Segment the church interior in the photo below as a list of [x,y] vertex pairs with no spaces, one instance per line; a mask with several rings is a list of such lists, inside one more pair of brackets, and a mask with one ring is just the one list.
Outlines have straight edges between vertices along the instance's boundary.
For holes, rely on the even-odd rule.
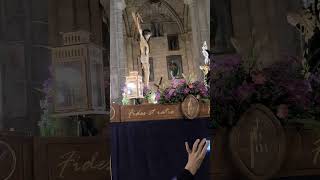
[[319,0],[157,0],[0,0],[0,180],[83,180],[87,179],[134,180],[207,180],[265,179],[284,180],[320,179],[320,4]]
[[[111,1],[110,17],[116,21],[110,21],[110,39],[112,43],[115,42],[115,46],[110,46],[110,64],[111,99],[115,100],[121,97],[121,89],[125,83],[125,77],[132,71],[137,71],[142,75],[143,71],[139,57],[140,52],[139,43],[139,33],[132,17],[133,12],[141,15],[142,20],[141,27],[142,30],[148,29],[152,35],[149,41],[150,51],[149,57],[150,71],[150,88],[156,88],[153,84],[159,84],[160,79],[162,83],[169,83],[172,78],[172,72],[174,77],[181,78],[183,74],[193,74],[197,80],[202,74],[199,68],[200,65],[204,64],[201,52],[201,46],[204,41],[210,42],[210,16],[209,1],[202,0],[198,1],[146,1],[135,1],[115,2]],[[121,19],[116,19],[116,16]]]

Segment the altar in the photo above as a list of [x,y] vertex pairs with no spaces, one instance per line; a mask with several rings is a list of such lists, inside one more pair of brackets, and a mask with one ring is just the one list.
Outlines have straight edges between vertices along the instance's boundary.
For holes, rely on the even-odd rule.
[[[116,21],[111,21],[110,38],[116,42],[110,52],[110,64],[111,68],[110,81],[110,97],[111,101],[110,110],[110,121],[112,156],[112,180],[145,180],[149,179],[156,180],[171,180],[183,170],[188,160],[188,154],[185,148],[186,141],[191,147],[195,140],[205,138],[210,139],[209,128],[210,107],[206,77],[208,73],[209,64],[206,41],[209,42],[209,16],[209,10],[208,1],[187,1],[176,3],[172,3],[165,1],[137,1],[125,3],[110,1],[111,10],[110,17]],[[196,180],[204,180],[209,179],[209,152],[196,176]],[[202,8],[202,12],[195,12],[194,4]],[[197,21],[203,22],[200,26],[195,25]],[[183,22],[184,16],[191,19]],[[179,13],[185,10],[185,15]],[[201,44],[204,44],[203,48],[201,53]]]
[[[149,179],[156,180],[171,179],[178,175],[183,169],[188,159],[184,143],[188,141],[191,146],[196,139],[205,138],[210,139],[209,130],[209,104],[201,104],[200,113],[196,118],[191,120],[184,117],[181,108],[181,104],[169,105],[159,105],[147,104],[145,105],[137,105],[125,106],[113,105],[111,108],[111,116],[112,120],[110,130],[111,130],[112,174],[114,180],[130,179],[134,180]],[[202,180],[209,179],[209,152],[196,176],[196,180]]]

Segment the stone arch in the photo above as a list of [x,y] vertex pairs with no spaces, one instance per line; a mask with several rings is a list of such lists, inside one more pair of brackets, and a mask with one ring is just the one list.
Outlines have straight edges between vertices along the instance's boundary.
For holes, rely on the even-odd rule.
[[[161,1],[157,3],[145,2],[147,3],[145,3],[137,9],[137,12],[141,14],[142,14],[143,18],[145,19],[149,17],[154,17],[155,14],[159,15],[159,17],[166,18],[176,23],[179,29],[180,33],[184,33],[185,31],[184,24],[183,22],[176,11],[173,9],[171,5],[164,0]],[[131,21],[130,28],[127,29],[127,34],[133,37],[134,37],[135,33],[136,33],[134,25],[131,20],[130,23]],[[126,18],[131,18],[131,15],[125,14]]]

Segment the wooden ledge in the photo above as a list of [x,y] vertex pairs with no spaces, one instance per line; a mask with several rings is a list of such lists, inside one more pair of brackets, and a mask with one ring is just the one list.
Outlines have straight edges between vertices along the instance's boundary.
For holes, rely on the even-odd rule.
[[[110,108],[110,123],[128,122],[151,121],[155,121],[173,119],[185,119],[185,118],[181,110],[181,105],[180,103],[178,104],[167,105],[153,104],[131,105],[125,105],[123,106],[115,104],[112,104]],[[203,118],[210,117],[210,105],[207,103],[200,103],[200,111],[198,117],[199,118]]]

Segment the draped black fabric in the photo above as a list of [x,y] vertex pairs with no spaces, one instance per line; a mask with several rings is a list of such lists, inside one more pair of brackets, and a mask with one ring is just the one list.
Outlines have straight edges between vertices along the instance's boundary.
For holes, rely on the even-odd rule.
[[[184,168],[188,158],[184,143],[185,141],[189,142],[190,148],[197,138],[209,138],[208,119],[197,119],[192,121],[182,120],[150,121],[142,122],[118,123],[113,123],[111,126],[112,138],[112,172],[113,180],[173,180]],[[205,180],[209,179],[209,153],[208,153],[201,167],[195,176],[195,180]]]

